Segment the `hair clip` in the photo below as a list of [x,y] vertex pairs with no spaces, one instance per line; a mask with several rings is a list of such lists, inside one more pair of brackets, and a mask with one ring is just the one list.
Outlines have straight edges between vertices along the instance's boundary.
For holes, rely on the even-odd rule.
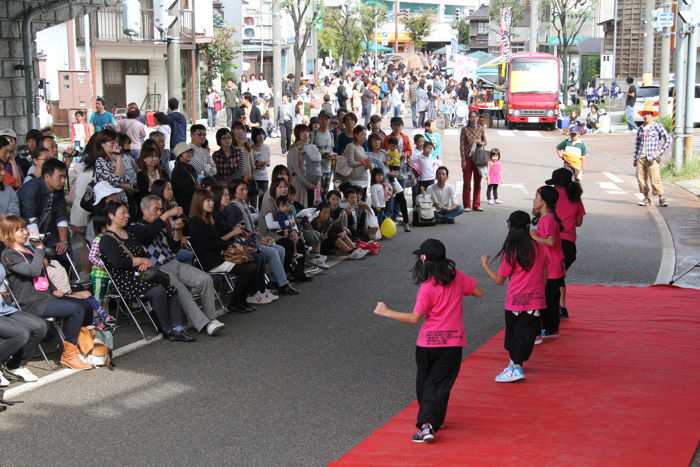
[[427,258],[425,254],[421,254],[419,257],[419,259],[423,262],[425,262]]

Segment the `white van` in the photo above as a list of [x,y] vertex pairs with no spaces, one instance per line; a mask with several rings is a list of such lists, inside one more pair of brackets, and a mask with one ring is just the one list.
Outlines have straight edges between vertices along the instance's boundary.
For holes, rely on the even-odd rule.
[[[657,107],[659,102],[659,85],[653,85],[651,86],[639,86],[637,89],[637,97],[634,108],[635,114],[635,122],[640,123],[644,120],[639,114],[639,112],[647,101],[652,101]],[[700,85],[696,84],[693,109],[694,117],[694,126],[700,126]],[[669,108],[673,109],[673,103],[675,91],[673,83],[669,83],[669,95],[668,100],[669,104]]]

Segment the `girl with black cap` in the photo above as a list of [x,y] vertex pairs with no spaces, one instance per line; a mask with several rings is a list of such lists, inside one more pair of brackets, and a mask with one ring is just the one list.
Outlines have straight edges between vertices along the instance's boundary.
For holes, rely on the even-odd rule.
[[463,319],[463,296],[482,297],[483,291],[477,285],[476,280],[458,270],[454,262],[446,257],[446,250],[443,243],[435,239],[428,239],[423,242],[418,250],[414,251],[416,262],[412,270],[415,283],[420,284],[413,312],[401,312],[390,310],[384,302],[378,302],[374,311],[375,314],[410,324],[417,324],[421,319],[425,320],[418,334],[416,349],[416,359],[417,367],[416,388],[419,407],[416,426],[418,430],[412,437],[412,441],[419,443],[432,442],[444,421],[451,389],[458,375],[462,358],[462,349],[466,343]]
[[494,259],[501,259],[497,272],[492,271],[489,265],[491,259],[487,256],[481,256],[482,267],[489,277],[498,285],[502,285],[508,280],[505,299],[505,338],[504,345],[510,356],[509,365],[495,378],[496,382],[514,382],[526,378],[522,365],[531,355],[535,341],[541,330],[540,311],[545,308],[545,285],[547,277],[547,260],[545,251],[530,235],[531,218],[525,211],[515,211],[509,216],[508,223],[509,230],[502,248]]

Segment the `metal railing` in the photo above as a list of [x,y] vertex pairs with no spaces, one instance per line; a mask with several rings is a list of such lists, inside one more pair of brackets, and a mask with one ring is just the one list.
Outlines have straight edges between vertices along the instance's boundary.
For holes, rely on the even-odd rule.
[[[129,36],[123,33],[123,13],[121,7],[103,8],[90,15],[91,28],[94,39],[101,42],[138,42],[160,40],[160,35],[154,26],[153,10],[142,10],[141,28],[135,36]],[[189,10],[180,10],[181,40],[192,43],[194,38],[193,29],[193,12]],[[79,45],[85,44],[82,24],[82,17],[79,17],[76,23],[76,39]]]

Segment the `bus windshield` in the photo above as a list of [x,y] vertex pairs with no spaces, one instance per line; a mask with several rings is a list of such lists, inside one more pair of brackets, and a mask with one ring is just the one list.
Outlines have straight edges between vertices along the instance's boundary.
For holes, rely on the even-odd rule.
[[558,63],[554,60],[528,59],[514,59],[511,64],[510,89],[512,93],[559,93],[559,76]]

